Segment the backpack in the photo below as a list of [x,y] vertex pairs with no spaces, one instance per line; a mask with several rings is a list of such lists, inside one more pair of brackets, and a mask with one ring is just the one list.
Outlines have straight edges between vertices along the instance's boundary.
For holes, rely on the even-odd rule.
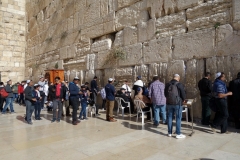
[[9,94],[6,92],[5,88],[3,88],[0,90],[0,94],[2,98],[4,98],[8,97]]
[[166,98],[167,100],[167,104],[171,105],[175,105],[179,104],[180,100],[179,93],[177,85],[179,82],[174,82],[176,83],[170,83],[170,84],[167,89],[167,94]]

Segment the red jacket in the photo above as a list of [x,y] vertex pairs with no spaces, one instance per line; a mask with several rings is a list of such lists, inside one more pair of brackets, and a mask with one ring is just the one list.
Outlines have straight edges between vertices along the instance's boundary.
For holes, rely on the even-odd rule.
[[20,83],[20,85],[18,85],[18,94],[20,94],[24,92],[24,85],[23,87]]

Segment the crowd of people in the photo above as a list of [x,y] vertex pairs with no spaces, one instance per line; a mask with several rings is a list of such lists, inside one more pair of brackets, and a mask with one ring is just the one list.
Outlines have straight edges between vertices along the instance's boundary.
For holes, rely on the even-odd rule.
[[[157,126],[161,123],[168,126],[168,136],[171,137],[173,133],[173,118],[176,118],[176,138],[185,138],[186,136],[181,133],[181,125],[183,105],[186,103],[186,97],[184,85],[180,81],[180,75],[175,74],[172,80],[166,84],[164,84],[159,80],[159,76],[153,76],[152,81],[146,85],[142,80],[142,76],[137,76],[132,88],[129,85],[128,80],[124,81],[120,89],[116,91],[113,78],[108,78],[108,84],[100,89],[97,83],[97,77],[95,76],[91,82],[79,85],[80,78],[75,77],[72,82],[65,81],[61,81],[60,77],[55,77],[53,84],[43,77],[40,77],[39,82],[35,85],[32,80],[23,81],[12,85],[12,81],[8,79],[6,87],[3,82],[0,82],[0,108],[3,115],[7,112],[15,113],[13,102],[18,103],[20,105],[26,106],[26,111],[25,120],[28,124],[32,124],[32,116],[34,111],[34,120],[42,120],[40,116],[45,104],[48,111],[52,111],[52,118],[51,122],[60,122],[63,116],[72,117],[72,124],[76,125],[83,120],[87,120],[87,106],[90,105],[95,107],[95,116],[99,116],[100,105],[97,105],[97,98],[100,93],[102,100],[101,108],[106,110],[106,121],[113,122],[117,121],[114,117],[113,111],[116,97],[121,97],[121,105],[126,109],[123,111],[127,112],[139,114],[137,111],[138,107],[147,112],[147,121],[153,121],[153,125]],[[202,125],[209,125],[213,132],[215,132],[217,127],[221,127],[221,133],[229,133],[227,130],[228,125],[227,123],[229,115],[228,112],[228,104],[227,97],[232,96],[233,105],[236,111],[234,115],[236,128],[240,129],[240,73],[238,73],[237,78],[229,83],[229,93],[225,81],[225,74],[220,72],[216,74],[216,78],[213,83],[210,81],[211,75],[208,71],[203,78],[199,81],[198,85],[200,92],[202,107]],[[213,121],[210,120],[212,107],[216,113]],[[144,105],[138,106],[134,103],[136,101],[142,101]],[[81,108],[79,116],[77,114],[77,110]],[[63,112],[63,106],[65,106],[65,115]],[[70,112],[70,105],[72,108],[72,112]],[[152,120],[150,114],[154,115]],[[7,110],[9,106],[11,110]]]

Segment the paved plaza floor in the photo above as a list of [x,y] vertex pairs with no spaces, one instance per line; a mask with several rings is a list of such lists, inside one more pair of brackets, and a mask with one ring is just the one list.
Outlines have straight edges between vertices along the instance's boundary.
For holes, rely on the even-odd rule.
[[[167,126],[162,124],[155,128],[151,123],[147,123],[142,127],[140,118],[138,124],[135,117],[130,118],[126,113],[124,120],[120,115],[117,122],[113,123],[105,121],[105,111],[100,111],[101,116],[94,118],[90,118],[86,121],[82,121],[79,125],[73,127],[69,118],[64,117],[60,123],[51,123],[52,114],[43,110],[41,115],[43,120],[39,121],[33,121],[33,125],[29,125],[24,122],[25,107],[19,106],[15,104],[15,109],[17,113],[11,114],[0,115],[0,160],[28,160],[32,159],[39,160],[83,160],[143,160],[213,160],[240,160],[240,136],[239,131],[232,128],[228,129],[233,133],[224,135],[217,133],[213,134],[208,127],[204,127],[198,124],[194,124],[195,130],[195,134],[191,137],[189,136],[185,139],[177,139],[174,137],[167,137]],[[182,130],[183,134],[188,135],[192,132],[186,123],[182,123]]]

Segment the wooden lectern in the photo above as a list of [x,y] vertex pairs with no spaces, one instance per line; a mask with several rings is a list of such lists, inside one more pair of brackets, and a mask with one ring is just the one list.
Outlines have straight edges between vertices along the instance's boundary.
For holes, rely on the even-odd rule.
[[47,81],[49,82],[53,82],[54,84],[55,81],[55,79],[54,81],[55,77],[60,77],[60,81],[64,81],[64,70],[62,69],[53,69],[51,70],[45,70],[45,79],[49,80]]

